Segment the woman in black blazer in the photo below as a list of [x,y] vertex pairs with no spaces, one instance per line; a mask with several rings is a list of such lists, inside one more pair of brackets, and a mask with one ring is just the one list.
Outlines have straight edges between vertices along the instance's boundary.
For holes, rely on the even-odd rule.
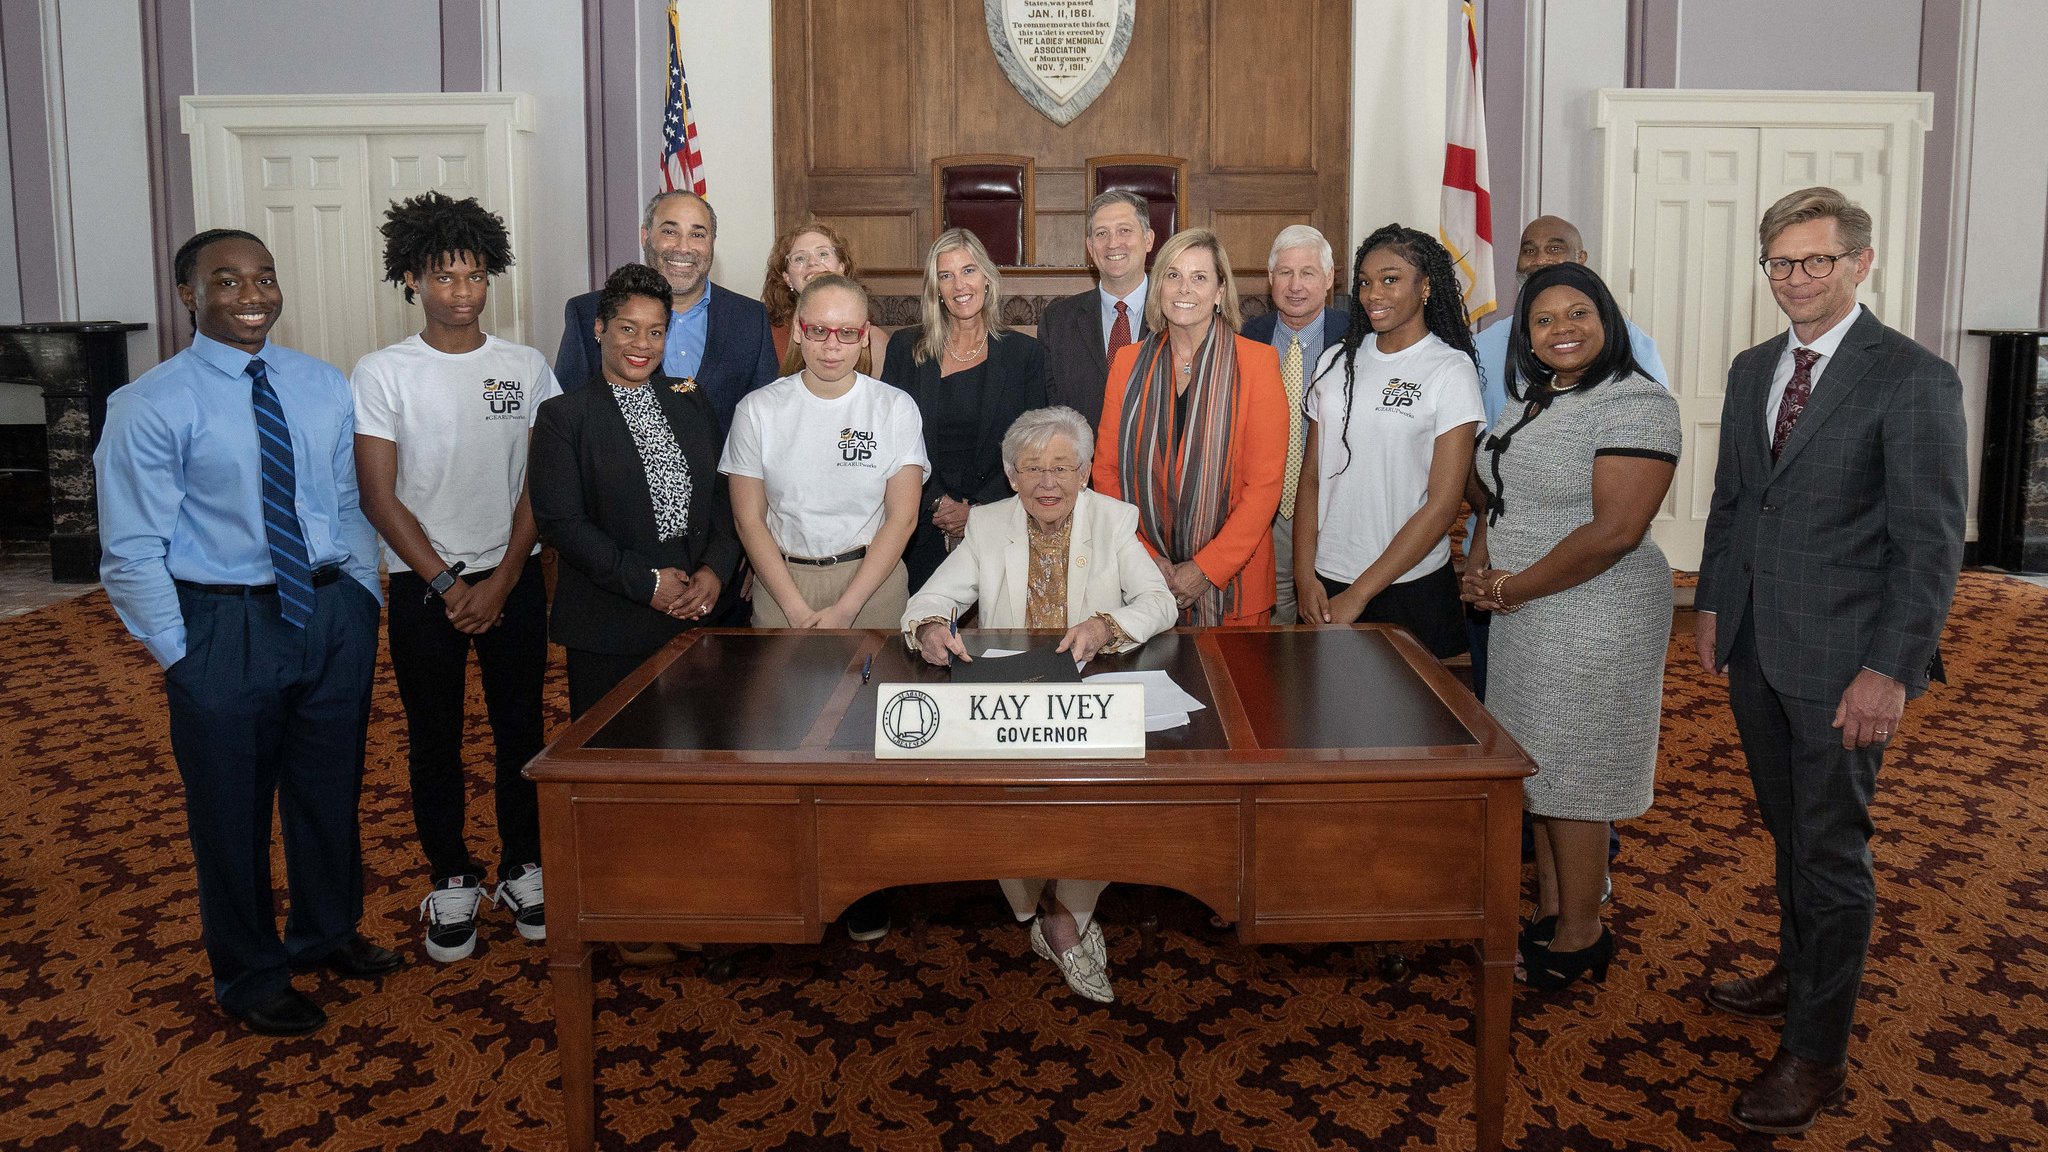
[[970,506],[1008,499],[1013,493],[1001,463],[1001,437],[1021,413],[1047,406],[1044,347],[1031,336],[1009,330],[1001,320],[1001,277],[980,241],[970,231],[955,228],[940,234],[928,254],[922,294],[922,324],[894,332],[887,347],[881,379],[911,394],[920,409],[931,470],[923,492],[918,526],[905,554],[910,592],[917,592],[963,535]]
[[635,263],[614,271],[600,294],[596,314],[602,381],[546,401],[539,408],[529,454],[530,498],[541,536],[561,554],[549,633],[567,649],[571,718],[585,712],[669,639],[713,614],[741,556],[724,477],[717,469],[724,442],[712,404],[692,382],[671,380],[660,372],[673,295],[666,279],[649,267]]

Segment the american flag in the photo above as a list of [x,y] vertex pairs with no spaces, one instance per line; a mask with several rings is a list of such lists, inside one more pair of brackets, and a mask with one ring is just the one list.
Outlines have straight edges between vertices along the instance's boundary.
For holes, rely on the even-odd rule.
[[660,158],[664,191],[689,190],[701,196],[706,194],[702,156],[697,143],[697,129],[691,110],[691,104],[679,50],[679,21],[676,4],[671,0],[668,9],[669,35],[667,87],[663,123],[663,144]]

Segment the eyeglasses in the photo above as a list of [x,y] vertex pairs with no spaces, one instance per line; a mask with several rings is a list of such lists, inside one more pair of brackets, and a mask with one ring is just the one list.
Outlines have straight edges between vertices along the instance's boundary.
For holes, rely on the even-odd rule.
[[867,330],[867,325],[833,329],[823,325],[805,324],[799,328],[803,337],[815,343],[826,343],[829,336],[835,336],[838,343],[850,345],[858,344]]
[[1783,281],[1789,278],[1794,267],[1803,267],[1809,278],[1818,279],[1829,277],[1836,262],[1856,256],[1862,252],[1863,248],[1854,248],[1844,252],[1832,255],[1818,254],[1795,260],[1784,258],[1764,258],[1757,261],[1771,281]]
[[1072,479],[1079,473],[1080,469],[1074,466],[1057,466],[1049,468],[1039,467],[1018,468],[1017,473],[1021,479],[1034,484],[1048,477],[1063,484]]
[[809,253],[794,251],[787,256],[786,263],[789,267],[801,269],[813,264],[838,263],[838,257],[834,249],[820,249]]

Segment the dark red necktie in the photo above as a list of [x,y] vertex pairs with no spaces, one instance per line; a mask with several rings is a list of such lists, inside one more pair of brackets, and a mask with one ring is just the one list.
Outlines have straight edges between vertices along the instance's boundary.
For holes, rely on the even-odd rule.
[[1807,347],[1793,350],[1795,369],[1781,400],[1776,419],[1771,447],[1772,458],[1775,464],[1810,397],[1813,383],[1811,372],[1813,366],[1820,358],[1820,354]]
[[1133,342],[1127,304],[1123,301],[1117,301],[1115,305],[1117,317],[1110,331],[1107,352],[1108,357],[1113,360],[1119,350]]

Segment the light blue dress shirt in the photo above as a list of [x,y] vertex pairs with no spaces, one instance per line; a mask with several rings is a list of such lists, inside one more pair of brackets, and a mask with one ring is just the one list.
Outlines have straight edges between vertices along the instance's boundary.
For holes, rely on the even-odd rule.
[[663,370],[666,375],[677,380],[692,379],[701,373],[708,334],[708,320],[711,294],[707,283],[704,293],[687,311],[672,314],[665,341]]
[[[102,547],[101,576],[109,598],[126,627],[167,668],[185,655],[186,632],[174,580],[233,585],[264,585],[276,582],[262,513],[261,474],[248,366],[252,354],[195,334],[192,345],[110,395],[102,439],[94,455]],[[268,343],[259,351],[292,432],[298,520],[313,568],[337,564],[381,601],[375,532],[360,509],[353,454],[354,404],[348,380],[332,364]]]
[[1269,342],[1275,348],[1283,367],[1291,341],[1298,339],[1301,343],[1303,360],[1302,379],[1305,391],[1314,376],[1318,362],[1325,348],[1323,341],[1326,321],[1325,311],[1318,311],[1305,328],[1299,331],[1290,328],[1284,316],[1276,317],[1273,332]]
[[[1482,395],[1487,415],[1487,429],[1492,430],[1506,404],[1505,373],[1511,318],[1503,318],[1475,335],[1474,339],[1482,374]],[[1653,339],[1632,322],[1625,320],[1634,357],[1644,373],[1669,389],[1669,379]]]
[[1113,297],[1107,290],[1098,287],[1098,292],[1104,347],[1106,352],[1112,330],[1117,317],[1116,304],[1121,298],[1127,304],[1131,338],[1133,343],[1137,342],[1144,327],[1144,313],[1149,287],[1149,279],[1144,279],[1126,298]]

